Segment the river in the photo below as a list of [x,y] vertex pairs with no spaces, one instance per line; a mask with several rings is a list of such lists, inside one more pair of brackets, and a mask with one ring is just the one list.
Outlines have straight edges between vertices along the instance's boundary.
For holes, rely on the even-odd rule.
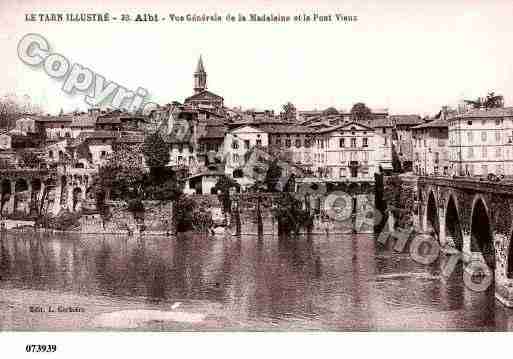
[[448,278],[441,277],[438,261],[428,266],[415,263],[407,253],[397,253],[376,243],[374,236],[367,234],[321,235],[278,241],[276,237],[266,236],[260,240],[253,236],[232,237],[195,235],[183,238],[150,236],[143,238],[104,235],[4,234],[0,244],[0,330],[326,330],[508,330],[513,327],[513,312],[494,300],[493,289],[479,294],[464,287],[460,269]]

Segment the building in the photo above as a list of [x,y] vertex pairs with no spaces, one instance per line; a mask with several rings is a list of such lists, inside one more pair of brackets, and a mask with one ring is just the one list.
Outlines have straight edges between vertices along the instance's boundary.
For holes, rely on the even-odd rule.
[[225,172],[226,174],[235,178],[240,178],[244,177],[242,168],[246,163],[251,150],[255,147],[258,148],[267,148],[269,144],[269,137],[267,132],[255,126],[247,125],[242,126],[231,130],[229,130],[224,139],[223,150],[225,165]]
[[443,116],[438,118],[417,126],[412,127],[413,153],[413,169],[416,174],[421,175],[447,175],[451,174],[448,156],[448,123]]
[[449,138],[449,158],[451,173],[457,175],[486,176],[491,173],[509,175],[513,175],[513,107],[507,108],[473,109],[453,115],[448,118]]
[[335,179],[348,178],[374,178],[374,173],[380,172],[381,168],[390,166],[388,160],[389,156],[384,156],[382,151],[384,139],[383,135],[378,133],[376,129],[365,125],[354,122],[341,125],[319,131],[315,134],[314,141],[312,148],[312,154],[314,166],[314,171],[318,176]]
[[389,117],[382,117],[383,112],[379,112],[380,116],[368,123],[367,126],[373,128],[375,137],[372,142],[373,148],[376,153],[375,160],[381,171],[388,172],[393,171],[392,160],[394,130],[394,125],[392,121]]
[[424,123],[420,116],[416,115],[390,115],[389,117],[394,127],[395,131],[393,138],[393,143],[394,147],[402,166],[402,170],[409,171],[413,169],[413,150],[412,127],[420,125]]
[[200,57],[197,66],[196,70],[193,75],[194,79],[194,94],[191,96],[185,99],[184,104],[193,107],[210,109],[214,111],[221,111],[224,106],[224,99],[220,96],[214,93],[207,90],[207,74],[204,67],[201,55]]
[[96,118],[95,125],[95,130],[116,131],[127,131],[142,130],[146,122],[147,122],[144,116],[133,114],[117,109],[116,110],[101,114]]

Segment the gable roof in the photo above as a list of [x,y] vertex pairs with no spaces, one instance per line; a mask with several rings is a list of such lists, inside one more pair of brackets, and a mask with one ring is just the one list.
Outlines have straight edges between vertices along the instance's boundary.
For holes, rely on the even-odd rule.
[[389,117],[393,124],[398,125],[405,125],[403,126],[411,125],[411,126],[423,124],[424,122],[419,115],[390,115]]
[[441,118],[439,118],[417,126],[412,127],[412,129],[417,130],[417,129],[436,128],[448,128],[448,122],[445,120]]

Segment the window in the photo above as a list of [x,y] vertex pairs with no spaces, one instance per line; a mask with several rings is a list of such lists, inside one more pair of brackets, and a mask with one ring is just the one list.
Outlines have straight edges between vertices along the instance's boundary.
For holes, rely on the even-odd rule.
[[383,128],[382,131],[383,134],[386,134],[386,128]]
[[106,155],[106,151],[101,151],[100,158],[103,159],[104,159]]
[[190,144],[188,147],[188,149],[189,153],[193,153],[193,148]]
[[345,147],[345,140],[344,138],[340,138],[339,141],[339,147],[341,148]]
[[261,147],[262,145],[262,140],[261,139],[257,139],[256,141],[256,145],[257,147]]
[[434,154],[434,161],[437,165],[439,162],[439,154],[440,153],[436,152]]
[[356,138],[351,138],[351,147],[354,147],[352,148],[356,147]]
[[308,138],[306,139],[305,140],[304,146],[307,148],[309,148],[311,145],[311,140]]
[[469,131],[467,133],[468,143],[472,143],[473,139],[473,132]]
[[48,156],[50,159],[53,159],[53,151],[49,151]]
[[362,146],[364,147],[368,147],[368,138],[363,138],[362,141]]
[[466,123],[470,126],[472,125],[472,121],[470,120]]
[[496,133],[495,131],[495,138],[497,143],[500,143],[501,139],[501,134],[498,130]]
[[296,148],[300,148],[301,146],[301,141],[300,139],[296,139],[295,142],[295,146]]
[[244,140],[244,147],[245,149],[249,149],[250,147],[250,141],[248,140]]
[[487,134],[486,131],[482,131],[481,134],[481,136],[482,142],[486,142],[487,138]]
[[235,165],[238,165],[239,161],[239,155],[237,154],[233,154],[233,161]]
[[281,146],[281,139],[278,137],[277,137],[275,142],[277,146]]
[[496,125],[500,125],[502,121],[501,119],[496,119],[495,122]]
[[496,158],[500,158],[502,153],[501,148],[502,147],[497,147],[496,150]]
[[178,163],[181,164],[182,164],[183,160],[183,157],[182,156],[178,156],[177,159],[178,159]]
[[488,147],[484,146],[482,148],[482,158],[485,159],[487,158],[487,148]]
[[473,158],[473,148],[471,147],[468,148],[467,157],[469,158]]
[[234,149],[238,149],[238,142],[237,140],[233,140],[232,143],[232,148]]
[[291,146],[291,141],[290,139],[286,139],[285,144],[287,148],[290,148]]
[[65,135],[66,138],[70,138],[71,136],[72,135],[68,132],[66,132]]
[[183,146],[184,148],[183,144],[179,144],[178,147],[179,154],[180,153],[184,152],[183,151]]

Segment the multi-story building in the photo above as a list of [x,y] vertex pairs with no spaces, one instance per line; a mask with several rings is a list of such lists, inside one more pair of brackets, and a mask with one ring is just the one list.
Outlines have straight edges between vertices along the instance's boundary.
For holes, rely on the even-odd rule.
[[448,151],[448,122],[442,117],[414,127],[412,127],[413,155],[413,169],[416,174],[421,175],[446,175],[450,174],[449,168]]
[[337,179],[342,178],[373,178],[374,174],[383,170],[388,169],[391,165],[390,161],[391,155],[385,152],[384,148],[389,150],[392,148],[387,143],[385,146],[385,134],[379,132],[381,126],[377,129],[355,122],[351,122],[346,124],[319,131],[315,135],[312,151],[314,170],[318,176]]
[[412,127],[420,125],[424,123],[420,116],[416,115],[390,115],[390,119],[394,127],[395,131],[393,138],[394,147],[402,166],[403,170],[408,171],[412,170],[413,160],[413,150]]
[[449,160],[452,174],[459,175],[485,176],[491,173],[509,175],[513,175],[513,108],[493,108],[489,109],[475,109],[449,116]]
[[225,173],[236,178],[241,178],[244,174],[240,171],[242,166],[246,163],[248,155],[254,147],[263,149],[268,147],[268,133],[256,127],[247,125],[230,130],[225,136],[223,149],[225,165]]

